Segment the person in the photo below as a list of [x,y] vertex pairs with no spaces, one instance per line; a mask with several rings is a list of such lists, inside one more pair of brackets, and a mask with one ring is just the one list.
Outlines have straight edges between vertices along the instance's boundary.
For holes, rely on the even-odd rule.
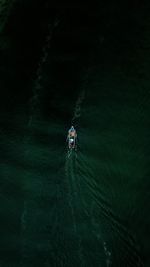
[[70,143],[73,144],[74,140],[73,138],[70,138]]
[[71,127],[68,132],[68,136],[69,138],[73,137],[77,137],[76,131],[74,127],[75,126],[71,126]]

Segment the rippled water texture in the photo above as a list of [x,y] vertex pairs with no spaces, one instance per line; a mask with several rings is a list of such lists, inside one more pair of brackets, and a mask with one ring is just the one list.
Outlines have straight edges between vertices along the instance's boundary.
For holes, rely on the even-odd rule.
[[[150,28],[148,9],[148,5],[136,6],[124,4],[101,3],[96,2],[90,5],[76,2],[57,2],[53,3],[49,1],[3,1],[1,11],[0,60],[0,80],[1,84],[0,101],[1,105],[0,122],[0,194],[1,198],[0,205],[1,216],[0,227],[1,231],[0,246],[0,267],[137,267],[150,267],[149,248],[149,229],[150,225],[149,204],[149,167],[150,163],[149,154],[149,118],[150,114],[149,47],[150,42],[149,37]],[[66,139],[68,130],[73,124],[77,131],[77,150],[68,151]]]

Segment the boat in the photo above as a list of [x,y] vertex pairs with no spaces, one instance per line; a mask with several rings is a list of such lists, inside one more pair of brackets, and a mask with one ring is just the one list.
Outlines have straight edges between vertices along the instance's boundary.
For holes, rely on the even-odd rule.
[[72,127],[69,129],[67,138],[68,142],[68,146],[69,150],[71,149],[75,149],[76,147],[77,134],[75,129],[74,126],[70,126]]

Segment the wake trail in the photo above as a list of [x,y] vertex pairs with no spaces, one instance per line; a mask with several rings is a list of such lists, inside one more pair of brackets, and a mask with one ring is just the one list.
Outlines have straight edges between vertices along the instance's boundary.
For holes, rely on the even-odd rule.
[[[92,168],[90,168],[90,166],[86,161],[82,167],[79,162],[78,166],[78,170],[82,183],[82,188],[87,191],[89,196],[90,196],[92,205],[86,201],[83,196],[82,202],[84,206],[84,209],[89,216],[89,217],[91,221],[91,227],[93,234],[98,239],[96,240],[102,241],[105,246],[104,247],[104,251],[106,252],[106,243],[104,235],[105,235],[101,230],[100,224],[98,222],[98,218],[102,217],[103,216],[109,223],[110,224],[107,223],[108,227],[110,225],[114,232],[117,236],[117,239],[124,245],[126,252],[126,254],[130,255],[130,261],[133,261],[133,263],[137,262],[139,263],[134,266],[143,266],[143,264],[141,260],[137,249],[136,248],[136,242],[129,231],[116,215],[112,209],[111,205],[110,204],[104,195],[104,193],[100,187],[100,185],[95,181],[94,176],[94,172],[92,172]],[[105,252],[107,266],[111,266],[111,257],[110,253],[106,253]],[[81,196],[83,195],[82,193]],[[91,205],[91,210],[90,208]],[[114,240],[113,236],[112,237]]]
[[59,22],[59,18],[57,17],[56,17],[52,25],[50,22],[48,25],[48,33],[45,40],[45,44],[43,46],[42,50],[42,54],[38,64],[38,67],[35,76],[36,77],[34,81],[33,80],[32,92],[32,96],[30,100],[30,115],[31,113],[28,123],[28,127],[30,127],[32,123],[34,118],[39,114],[39,111],[40,95],[42,89],[42,75],[43,67],[48,57],[53,33],[54,29],[58,26]]
[[83,252],[81,235],[79,231],[79,226],[78,217],[80,212],[80,208],[78,204],[79,202],[79,197],[78,190],[76,182],[75,167],[76,169],[76,158],[75,151],[71,151],[71,153],[67,153],[66,158],[65,169],[65,173],[67,180],[68,196],[69,204],[71,212],[73,224],[74,236],[75,240],[77,244],[78,257],[80,262],[80,266],[82,267],[86,265],[85,264]]
[[81,116],[81,105],[85,97],[85,89],[84,89],[82,90],[81,90],[80,94],[76,103],[74,113],[72,120],[72,124],[74,124],[77,119]]
[[72,124],[76,126],[79,118],[81,117],[81,107],[83,102],[85,98],[86,91],[88,86],[90,73],[91,73],[92,67],[88,67],[85,71],[85,75],[84,73],[82,80],[81,78],[81,89],[77,100],[75,106],[73,115],[72,120],[71,119]]
[[1,0],[0,3],[0,32],[2,32],[4,28],[9,17],[11,11],[14,5],[17,1],[18,0]]
[[[35,79],[33,80],[32,91],[32,96],[29,101],[29,105],[30,115],[27,124],[27,129],[29,133],[27,136],[25,136],[23,141],[24,145],[28,147],[25,151],[24,154],[24,160],[27,161],[28,159],[28,155],[30,152],[30,143],[32,138],[33,126],[33,125],[36,121],[37,120],[40,113],[39,107],[40,101],[40,94],[42,89],[42,75],[43,67],[45,63],[48,58],[49,50],[51,43],[53,33],[54,29],[58,26],[59,22],[59,19],[57,15],[53,23],[49,23],[48,25],[48,29],[44,44],[42,50],[41,56],[39,60],[37,70],[35,74]],[[21,232],[22,240],[21,249],[22,253],[21,258],[21,266],[24,266],[24,263],[28,257],[28,253],[27,244],[26,237],[25,239],[27,228],[28,206],[30,201],[26,199],[24,199],[22,215],[21,216]]]
[[[78,257],[80,262],[80,266],[86,266],[84,257],[83,252],[82,241],[81,232],[79,228],[79,224],[78,220],[81,215],[80,215],[82,207],[81,208],[80,198],[80,194],[79,185],[77,179],[78,179],[76,174],[77,164],[77,152],[73,150],[68,150],[66,155],[65,170],[65,174],[67,182],[68,194],[69,204],[71,212],[75,237],[77,240],[78,253]],[[73,125],[76,127],[78,123],[78,121],[81,116],[81,107],[83,102],[85,98],[85,94],[87,83],[88,83],[89,69],[86,73],[83,78],[82,85],[82,89],[81,89],[77,100],[75,106],[71,123]]]
[[[68,193],[69,204],[71,212],[73,224],[74,233],[78,243],[78,255],[80,262],[80,267],[85,266],[85,263],[83,253],[82,243],[81,234],[79,233],[79,229],[77,225],[77,211],[79,208],[77,203],[79,203],[79,199],[80,199],[78,190],[75,172],[76,172],[76,165],[77,155],[76,151],[70,150],[68,150],[66,155],[65,170],[65,175],[67,179],[67,183]],[[80,92],[77,100],[75,106],[73,116],[71,122],[72,125],[76,126],[79,118],[80,118],[81,114],[81,106],[85,97],[85,87],[87,83],[87,73],[84,77],[84,79],[82,87],[83,87]]]
[[110,267],[112,263],[111,258],[111,253],[108,249],[107,244],[106,242],[103,242],[104,250],[104,252],[106,256],[106,267]]

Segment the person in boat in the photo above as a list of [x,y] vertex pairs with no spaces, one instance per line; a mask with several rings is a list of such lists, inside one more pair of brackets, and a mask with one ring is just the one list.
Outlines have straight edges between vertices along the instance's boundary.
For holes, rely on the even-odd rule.
[[68,137],[67,138],[69,142],[69,147],[75,147],[75,143],[77,135],[76,131],[74,127],[75,126],[71,126],[71,127],[68,132]]

